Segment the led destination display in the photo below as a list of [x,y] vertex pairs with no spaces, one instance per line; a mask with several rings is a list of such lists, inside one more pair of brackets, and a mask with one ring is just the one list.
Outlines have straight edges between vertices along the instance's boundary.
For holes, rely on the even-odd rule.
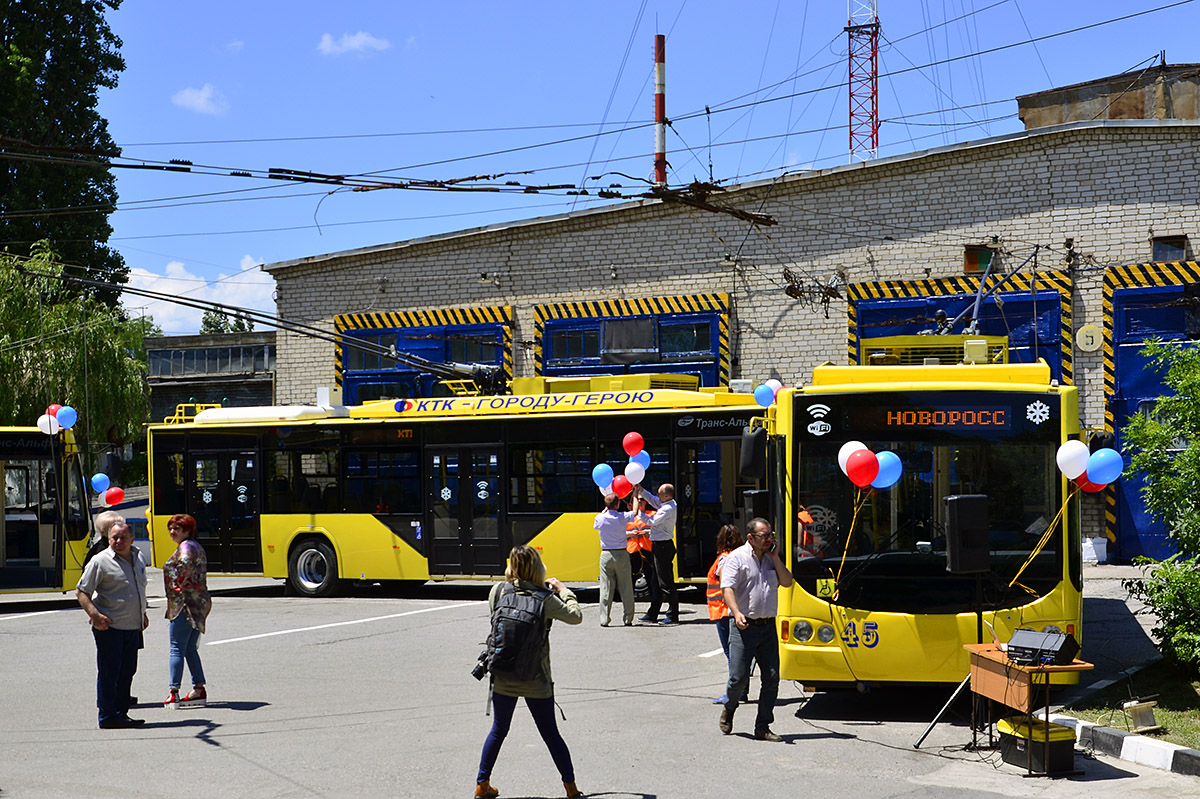
[[1059,397],[1045,393],[1001,392],[904,392],[897,391],[860,395],[810,395],[797,397],[797,416],[808,421],[798,427],[813,438],[858,438],[876,436],[886,439],[921,439],[938,433],[966,437],[1057,436],[1059,427]]

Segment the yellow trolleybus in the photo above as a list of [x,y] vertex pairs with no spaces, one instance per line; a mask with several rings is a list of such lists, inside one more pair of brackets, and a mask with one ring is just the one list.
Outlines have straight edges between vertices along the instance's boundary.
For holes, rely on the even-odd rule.
[[[1076,390],[1052,380],[1049,367],[1039,364],[904,366],[819,366],[809,387],[780,391],[766,421],[772,512],[791,555],[795,586],[780,592],[781,676],[817,687],[961,681],[969,669],[963,644],[999,640],[1006,641],[1017,627],[1081,634],[1081,559],[1077,505],[1054,461],[1060,443],[1079,434]],[[860,442],[874,452],[893,451],[903,467],[898,481],[890,489],[857,488],[839,466],[839,453],[848,442]],[[953,508],[966,509],[956,526]],[[813,522],[799,521],[803,510]]]
[[81,574],[92,530],[82,469],[73,434],[69,429],[48,437],[35,427],[0,427],[0,480],[4,484],[5,500],[0,519],[0,592],[73,590]]
[[609,463],[619,474],[628,460],[621,441],[631,430],[641,434],[652,460],[642,487],[652,491],[663,481],[676,485],[678,576],[702,583],[714,556],[715,533],[724,522],[745,523],[740,497],[751,485],[738,482],[742,429],[763,412],[749,395],[719,390],[679,390],[680,376],[635,375],[624,377],[515,380],[513,395],[378,401],[355,407],[210,408],[149,428],[150,486],[149,526],[156,566],[174,551],[164,525],[173,513],[187,512],[197,519],[197,538],[207,549],[210,571],[286,578],[292,591],[309,596],[328,595],[343,581],[490,579],[501,577],[510,547],[527,543],[540,549],[551,573],[566,581],[595,581],[598,575],[599,541],[592,522],[603,501],[590,473],[597,463]]

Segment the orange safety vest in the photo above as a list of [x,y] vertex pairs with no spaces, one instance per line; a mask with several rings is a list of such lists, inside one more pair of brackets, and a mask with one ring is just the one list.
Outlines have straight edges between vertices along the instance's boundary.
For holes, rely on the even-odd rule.
[[652,551],[652,543],[649,537],[650,524],[637,517],[633,518],[635,519],[627,524],[627,532],[631,532],[637,530],[644,530],[645,532],[635,537],[627,538],[627,550],[630,555],[637,553],[639,549],[645,551]]
[[729,553],[724,551],[715,560],[708,573],[706,595],[710,620],[716,620],[729,616],[729,610],[723,599],[723,591],[720,584],[720,568],[722,561]]

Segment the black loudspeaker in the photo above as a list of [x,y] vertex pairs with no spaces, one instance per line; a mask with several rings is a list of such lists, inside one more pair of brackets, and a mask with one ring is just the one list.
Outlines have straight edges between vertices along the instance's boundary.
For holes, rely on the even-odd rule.
[[1006,649],[1007,657],[1014,662],[1023,665],[1066,665],[1072,663],[1081,648],[1070,634],[1036,632],[1028,629],[1019,629],[1014,631]]
[[989,572],[988,499],[987,495],[953,495],[944,498],[947,510],[946,549],[947,562],[946,571],[956,574]]
[[769,491],[755,489],[743,491],[745,519],[747,526],[751,519],[758,517],[770,520],[770,506]]

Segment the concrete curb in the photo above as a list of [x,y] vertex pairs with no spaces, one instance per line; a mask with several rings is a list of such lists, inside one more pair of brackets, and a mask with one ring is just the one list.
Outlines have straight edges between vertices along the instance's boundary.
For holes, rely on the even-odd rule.
[[1050,722],[1074,728],[1077,741],[1081,747],[1103,753],[1121,759],[1186,775],[1200,776],[1200,751],[1149,737],[1088,722],[1068,716],[1051,713]]

